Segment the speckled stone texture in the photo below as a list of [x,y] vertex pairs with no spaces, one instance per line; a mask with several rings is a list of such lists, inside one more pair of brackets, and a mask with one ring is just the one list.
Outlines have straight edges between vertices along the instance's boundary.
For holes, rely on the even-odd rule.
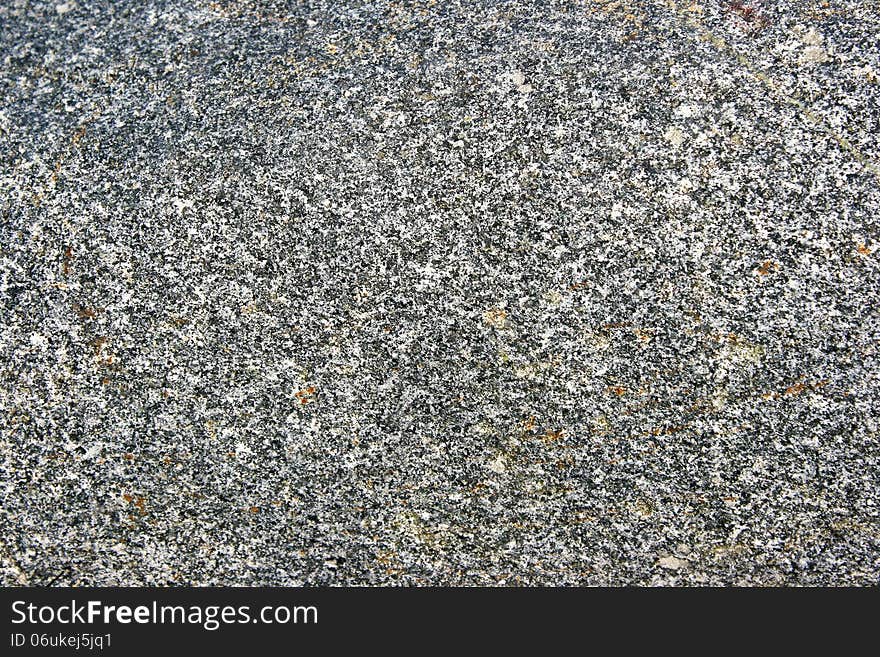
[[0,575],[4,584],[622,585],[627,584],[876,585],[880,576],[880,316],[880,7],[871,0],[788,1],[364,2],[4,0],[0,8]]

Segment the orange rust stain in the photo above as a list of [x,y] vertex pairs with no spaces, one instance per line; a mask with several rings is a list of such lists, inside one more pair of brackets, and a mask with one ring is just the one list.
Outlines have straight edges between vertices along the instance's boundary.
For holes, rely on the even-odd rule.
[[253,506],[252,505],[249,509],[249,510],[252,514],[256,514],[260,511],[259,507]]
[[560,430],[556,431],[548,430],[545,434],[541,436],[542,441],[548,444],[557,441],[562,438],[564,434],[564,430]]
[[123,456],[123,458],[130,461],[134,460],[134,455],[130,453],[125,453]]
[[295,393],[295,397],[304,405],[309,403],[313,400],[311,398],[317,390],[314,386],[310,386],[306,388]]
[[504,309],[498,308],[492,308],[484,313],[483,318],[486,323],[497,328],[501,328],[505,325],[508,315],[508,314]]
[[73,250],[71,246],[67,246],[64,252],[63,262],[62,267],[62,271],[63,275],[68,276],[71,270],[71,264],[73,256]]
[[679,425],[681,426],[662,427],[652,428],[648,435],[658,436],[672,434],[684,431],[688,429],[688,425]]
[[[805,391],[820,389],[829,383],[829,379],[823,379],[811,384],[809,383],[799,382],[792,385],[785,389],[785,391],[781,394],[792,396],[798,395]],[[767,398],[771,393],[769,393],[763,397]]]
[[872,254],[873,250],[869,248],[864,244],[860,243],[857,247],[857,251],[862,255],[866,256]]
[[[137,510],[140,515],[146,515],[145,504],[145,498],[139,495],[132,495],[127,493],[122,496],[125,502],[131,504],[133,503]],[[133,519],[133,516],[129,516],[129,517]]]
[[618,396],[622,396],[627,393],[625,388],[620,386],[609,386],[608,391],[613,393]]
[[92,319],[97,315],[97,311],[93,308],[88,307],[75,303],[73,306],[74,311],[75,311],[80,319]]
[[107,337],[99,336],[91,341],[90,344],[93,348],[96,356],[100,354],[103,348],[107,341]]
[[77,131],[72,137],[71,141],[74,146],[78,145],[79,141],[83,138],[86,133],[86,126],[81,126]]
[[767,260],[756,270],[759,275],[765,276],[771,273],[771,272],[779,269],[779,265],[773,262],[774,261]]

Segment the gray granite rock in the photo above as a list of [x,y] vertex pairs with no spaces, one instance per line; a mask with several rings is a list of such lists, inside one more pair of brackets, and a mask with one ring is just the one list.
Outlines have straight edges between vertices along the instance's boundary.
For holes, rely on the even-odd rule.
[[8,0],[0,4],[0,565],[4,584],[407,584],[709,584],[868,585],[880,580],[880,355],[880,47],[877,4],[866,0],[793,1],[369,2]]

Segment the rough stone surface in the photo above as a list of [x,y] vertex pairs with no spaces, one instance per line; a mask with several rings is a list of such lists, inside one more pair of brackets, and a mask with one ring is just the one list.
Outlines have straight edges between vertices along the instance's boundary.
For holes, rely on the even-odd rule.
[[4,584],[468,584],[862,584],[880,580],[880,354],[880,14],[872,1],[307,2],[163,0],[38,2],[7,0],[0,4],[0,575]]

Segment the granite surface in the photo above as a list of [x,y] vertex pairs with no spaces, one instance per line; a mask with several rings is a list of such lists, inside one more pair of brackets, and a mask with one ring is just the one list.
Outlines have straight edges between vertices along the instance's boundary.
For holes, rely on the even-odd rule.
[[567,585],[600,584],[876,585],[880,579],[880,8],[874,0],[783,1],[373,2],[3,0],[0,11],[0,581],[6,585],[221,584]]

